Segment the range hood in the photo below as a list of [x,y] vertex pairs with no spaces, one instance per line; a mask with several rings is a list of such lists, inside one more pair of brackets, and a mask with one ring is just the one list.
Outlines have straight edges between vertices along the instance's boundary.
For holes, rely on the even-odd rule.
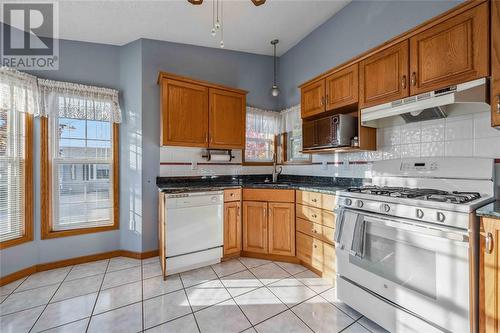
[[378,128],[403,124],[412,122],[443,118],[451,115],[455,115],[487,111],[491,108],[488,101],[489,93],[488,78],[480,79],[417,95],[387,103],[367,108],[361,109],[361,122],[363,126]]

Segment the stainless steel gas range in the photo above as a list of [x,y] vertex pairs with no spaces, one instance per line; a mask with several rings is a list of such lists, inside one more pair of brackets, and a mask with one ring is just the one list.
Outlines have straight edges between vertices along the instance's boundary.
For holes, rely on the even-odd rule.
[[337,294],[338,298],[391,332],[477,332],[478,232],[478,221],[474,214],[475,209],[494,200],[494,162],[490,159],[452,158],[424,158],[374,162],[372,170],[372,185],[340,191],[335,235],[337,259]]

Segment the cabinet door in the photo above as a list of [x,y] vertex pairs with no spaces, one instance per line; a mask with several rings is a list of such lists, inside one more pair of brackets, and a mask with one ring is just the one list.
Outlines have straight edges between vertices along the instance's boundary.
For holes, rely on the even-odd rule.
[[325,111],[325,80],[319,80],[301,88],[301,117],[304,118],[310,117],[321,113]]
[[161,92],[162,136],[162,145],[186,146],[197,147],[208,147],[208,88],[200,85],[169,79],[163,79],[162,84]]
[[295,256],[295,224],[294,203],[277,203],[271,202],[268,204],[269,210],[269,253],[273,254],[291,256]]
[[312,237],[301,233],[297,232],[296,236],[297,246],[297,258],[306,264],[322,272],[323,270],[323,242]]
[[326,78],[326,109],[329,110],[337,109],[358,103],[358,64],[354,64],[354,65],[334,73]]
[[491,96],[492,118],[492,126],[500,126],[500,1],[491,1],[491,71],[492,69],[491,78]]
[[480,281],[481,285],[479,289],[481,294],[480,303],[480,332],[489,333],[496,333],[500,332],[500,242],[500,219],[482,218],[481,243],[481,269],[480,267],[481,276]]
[[366,107],[384,103],[403,98],[408,96],[409,92],[408,81],[408,41],[404,41],[398,44],[379,52],[360,62],[360,102],[361,106]]
[[315,125],[317,121],[313,120],[308,121],[304,120],[302,124],[303,128],[303,134],[302,138],[303,142],[303,149],[313,148],[318,145],[317,144],[316,129]]
[[261,253],[268,253],[268,242],[267,219],[267,202],[243,201],[243,250],[248,252]]
[[486,2],[416,35],[410,39],[410,94],[412,95],[445,87],[482,77],[488,76],[488,4]]
[[214,148],[226,148],[243,149],[245,140],[245,120],[246,114],[245,110],[246,98],[244,94],[210,88],[210,104],[209,125],[210,129],[209,136],[209,147]]
[[224,204],[224,256],[233,254],[241,252],[241,217],[240,210],[241,206],[239,200],[234,202],[228,202]]

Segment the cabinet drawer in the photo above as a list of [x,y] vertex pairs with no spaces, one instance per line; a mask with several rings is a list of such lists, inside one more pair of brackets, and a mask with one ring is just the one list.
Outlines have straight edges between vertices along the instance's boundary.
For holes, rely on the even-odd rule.
[[324,210],[299,204],[296,204],[296,215],[297,217],[311,222],[320,224],[331,228],[335,228],[335,222],[336,216],[333,211]]
[[296,232],[296,255],[298,259],[311,266],[321,271],[323,270],[323,242],[314,238],[299,232]]
[[334,240],[334,229],[329,227],[324,226],[320,224],[314,223],[304,220],[300,218],[296,218],[296,230],[308,235],[328,243],[333,244]]
[[336,257],[335,250],[334,246],[331,245],[324,242],[323,243],[323,266],[322,273],[323,271],[323,276],[327,276],[330,277],[335,276],[336,272]]
[[323,209],[332,210],[336,207],[336,199],[334,195],[324,194],[315,192],[303,191],[298,190],[296,193],[296,202],[300,204],[319,208]]
[[239,201],[241,200],[241,189],[228,189],[224,190],[224,202]]
[[294,203],[295,195],[294,190],[287,190],[265,189],[243,189],[243,200],[254,201],[282,202]]

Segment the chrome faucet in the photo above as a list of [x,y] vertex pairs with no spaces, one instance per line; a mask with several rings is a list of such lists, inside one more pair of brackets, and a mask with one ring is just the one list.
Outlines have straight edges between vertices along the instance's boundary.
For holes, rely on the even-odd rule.
[[273,155],[273,163],[272,178],[272,182],[275,183],[278,181],[278,176],[282,173],[282,169],[281,165],[278,169],[280,170],[278,172],[277,167],[277,155],[275,152]]

